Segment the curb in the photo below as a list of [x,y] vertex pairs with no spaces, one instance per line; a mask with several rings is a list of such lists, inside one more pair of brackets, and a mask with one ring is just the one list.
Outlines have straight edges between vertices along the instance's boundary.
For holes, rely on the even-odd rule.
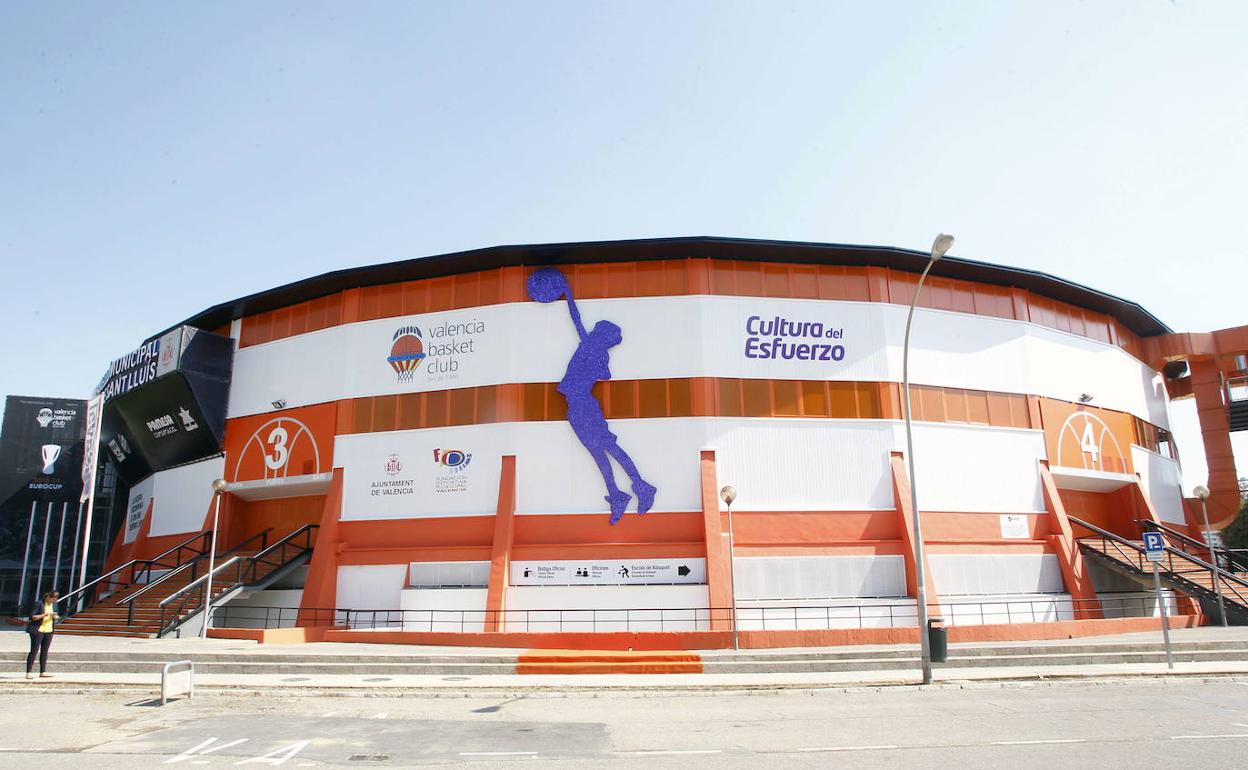
[[[399,686],[390,687],[276,686],[261,688],[245,685],[195,684],[195,694],[214,696],[251,696],[392,698],[413,697],[437,698],[508,697],[544,698],[651,697],[688,697],[722,695],[814,694],[835,692],[854,693],[866,691],[885,692],[969,690],[1090,685],[1105,686],[1139,684],[1248,683],[1248,675],[1243,672],[1155,673],[1116,672],[1096,675],[1058,674],[1029,674],[970,680],[953,680],[924,685],[901,679],[858,682],[798,683],[651,685],[509,685],[474,688]],[[159,688],[151,684],[45,682],[25,687],[0,687],[0,695],[43,693],[59,694],[130,695],[156,692]]]

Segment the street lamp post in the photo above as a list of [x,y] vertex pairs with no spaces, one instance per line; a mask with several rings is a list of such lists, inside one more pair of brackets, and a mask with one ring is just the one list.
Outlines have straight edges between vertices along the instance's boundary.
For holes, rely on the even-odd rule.
[[736,498],[736,489],[730,485],[723,487],[720,491],[720,496],[726,505],[728,514],[730,562],[730,591],[732,608],[731,612],[734,650],[739,650],[739,629],[737,615],[737,609],[735,589],[735,545],[733,523],[731,507]]
[[1207,512],[1207,502],[1210,492],[1207,487],[1200,485],[1193,490],[1194,495],[1200,500],[1204,525],[1204,538],[1209,548],[1210,554],[1210,561],[1213,568],[1214,586],[1217,597],[1220,617],[1222,624],[1225,628],[1228,624],[1220,583],[1221,579],[1217,555],[1214,549]]
[[907,316],[903,346],[903,392],[907,453],[915,546],[916,576],[916,600],[920,640],[922,684],[930,684],[932,679],[930,640],[928,636],[928,610],[926,600],[923,537],[917,491],[911,417],[911,399],[908,366],[910,334],[914,312],[924,282],[932,266],[949,250],[954,240],[953,236],[941,233],[933,242],[928,262],[919,279]]
[[215,554],[217,550],[217,542],[219,526],[220,497],[228,490],[228,482],[219,478],[212,482],[212,488],[214,495],[214,501],[213,524],[211,533],[208,571],[206,579],[204,616],[201,637],[205,638],[211,622],[212,606],[212,590],[213,574],[215,567]]

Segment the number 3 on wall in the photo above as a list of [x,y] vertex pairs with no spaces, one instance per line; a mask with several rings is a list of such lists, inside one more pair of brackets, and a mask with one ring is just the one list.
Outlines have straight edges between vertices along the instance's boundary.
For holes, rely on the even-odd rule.
[[289,459],[289,451],[287,444],[289,437],[285,428],[279,425],[270,432],[265,443],[271,445],[272,454],[266,451],[264,455],[265,465],[271,470],[275,471],[284,467]]

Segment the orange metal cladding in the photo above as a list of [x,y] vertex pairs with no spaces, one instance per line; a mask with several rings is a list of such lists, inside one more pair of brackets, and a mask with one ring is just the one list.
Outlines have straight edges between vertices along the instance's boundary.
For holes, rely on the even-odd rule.
[[329,472],[333,466],[333,445],[338,405],[332,402],[232,419],[227,421],[225,443],[226,462],[225,477],[229,482],[255,480]]
[[[908,304],[914,294],[917,274],[880,267],[768,263],[726,259],[692,258],[664,260],[560,265],[577,299],[701,295],[865,301]],[[354,289],[242,318],[240,347],[246,347],[351,322],[525,301],[524,280],[537,267],[508,267]],[[1141,359],[1143,351],[1141,340],[1114,318],[1019,289],[930,276],[919,299],[920,307],[1026,321],[1114,345]]]
[[1131,416],[1124,413],[1041,397],[1040,408],[1044,426],[1046,445],[1050,466],[1125,474],[1134,473],[1129,448],[1135,441]]

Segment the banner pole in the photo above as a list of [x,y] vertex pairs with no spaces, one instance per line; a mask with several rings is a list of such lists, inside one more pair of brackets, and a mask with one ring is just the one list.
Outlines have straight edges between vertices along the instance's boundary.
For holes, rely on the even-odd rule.
[[59,592],[59,577],[61,569],[61,563],[63,552],[65,521],[67,513],[67,501],[63,501],[58,532],[57,548],[56,553],[54,575],[52,586],[52,590]]
[[78,558],[79,544],[79,535],[81,530],[83,507],[83,502],[80,500],[77,511],[74,535],[73,538],[73,555],[71,558],[67,593],[73,590]]
[[35,517],[37,510],[37,501],[32,501],[29,523],[18,595],[17,599],[18,613],[25,614],[24,609],[24,593],[27,580],[29,557]]
[[35,595],[36,600],[40,599],[42,594],[42,582],[46,559],[51,518],[54,502],[48,501],[45,516],[45,527],[42,539],[42,546]]
[[[82,550],[78,578],[79,583],[78,588],[82,589],[86,585],[86,580],[96,482],[96,473],[98,466],[101,432],[102,412],[104,401],[102,394],[97,394],[88,404],[87,435],[87,442],[90,446],[84,447],[84,465],[82,474],[84,483],[83,494],[80,498],[80,505],[83,499],[87,502],[85,521],[82,534]],[[85,594],[79,594],[77,604],[80,611],[85,602]]]

